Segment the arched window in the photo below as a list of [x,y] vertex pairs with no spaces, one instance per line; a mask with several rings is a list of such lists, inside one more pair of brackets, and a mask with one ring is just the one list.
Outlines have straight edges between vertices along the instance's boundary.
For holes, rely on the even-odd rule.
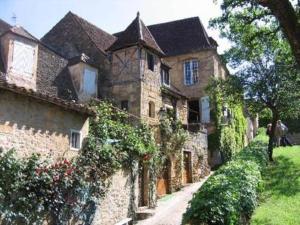
[[155,105],[153,101],[150,101],[149,104],[149,117],[154,118],[155,116]]

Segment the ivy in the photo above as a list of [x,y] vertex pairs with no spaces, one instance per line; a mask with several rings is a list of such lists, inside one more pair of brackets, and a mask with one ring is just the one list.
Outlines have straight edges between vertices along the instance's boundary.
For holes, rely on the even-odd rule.
[[[238,94],[233,95],[227,88],[228,88],[227,82],[231,82],[233,81],[211,80],[211,81],[207,89],[209,93],[212,100],[212,117],[215,122],[216,131],[208,136],[209,149],[213,151],[219,149],[222,155],[223,161],[228,161],[238,152],[244,147],[245,143],[244,143],[247,126],[247,123],[243,111],[243,102],[241,96],[237,95]],[[224,110],[226,114],[227,112],[227,116],[224,116]]]

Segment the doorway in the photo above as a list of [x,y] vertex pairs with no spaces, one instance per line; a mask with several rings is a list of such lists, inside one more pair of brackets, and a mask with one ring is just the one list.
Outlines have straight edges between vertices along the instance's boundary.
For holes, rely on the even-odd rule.
[[192,173],[191,156],[191,152],[185,151],[183,153],[183,184],[193,183],[192,182]]

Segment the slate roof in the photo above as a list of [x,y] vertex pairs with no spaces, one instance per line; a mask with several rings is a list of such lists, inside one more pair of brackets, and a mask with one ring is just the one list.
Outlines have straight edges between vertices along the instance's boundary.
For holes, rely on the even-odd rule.
[[99,50],[100,50],[104,53],[107,48],[112,45],[117,38],[114,36],[108,33],[96,26],[86,20],[75,14],[71,12],[67,13],[72,16],[80,25],[86,33],[95,44]]
[[11,25],[1,19],[0,20],[0,35],[1,35],[5,32],[11,28]]
[[211,43],[210,39],[207,34],[199,18],[197,17],[190,18],[164,23],[152,25],[148,27],[156,41],[160,47],[164,52],[167,56],[171,56],[195,52],[200,50],[216,48],[215,43]]
[[124,48],[140,44],[153,50],[160,55],[164,55],[164,53],[157,43],[156,41],[149,30],[140,18],[139,14],[138,12],[137,16],[127,28],[122,32],[118,34],[117,33],[118,39],[106,50],[111,51],[113,51]]
[[32,91],[34,90],[23,88],[25,87],[20,87],[14,84],[7,83],[7,82],[1,79],[0,80],[0,89],[8,90],[9,91],[26,96],[28,96],[38,100],[44,101],[62,107],[62,108],[71,110],[84,114],[90,115],[94,115],[95,113],[92,109],[83,104],[76,103],[73,101],[69,101],[44,93],[38,92]]

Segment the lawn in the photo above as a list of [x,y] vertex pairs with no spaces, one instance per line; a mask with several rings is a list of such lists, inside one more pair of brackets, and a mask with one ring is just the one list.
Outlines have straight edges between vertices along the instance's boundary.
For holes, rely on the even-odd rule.
[[251,221],[251,225],[300,225],[300,146],[292,146],[294,147],[277,148],[274,150],[275,162],[266,168],[263,174],[263,176],[265,183],[265,188],[261,196],[260,205],[255,211]]

